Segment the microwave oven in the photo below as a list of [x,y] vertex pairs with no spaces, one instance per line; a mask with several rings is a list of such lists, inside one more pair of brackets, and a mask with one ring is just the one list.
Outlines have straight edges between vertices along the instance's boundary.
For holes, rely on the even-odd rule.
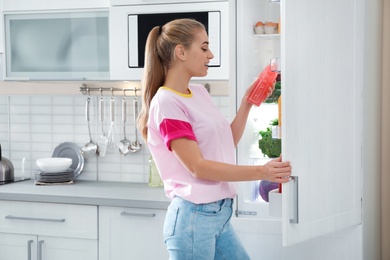
[[229,34],[229,5],[228,1],[219,1],[209,2],[187,3],[146,4],[134,5],[122,5],[110,7],[110,80],[141,80],[143,72],[145,45],[148,34],[153,27],[162,25],[174,19],[183,18],[191,18],[200,21],[205,25],[209,38],[209,46],[215,57],[210,61],[208,73],[207,77],[197,78],[200,80],[227,80],[229,76]]

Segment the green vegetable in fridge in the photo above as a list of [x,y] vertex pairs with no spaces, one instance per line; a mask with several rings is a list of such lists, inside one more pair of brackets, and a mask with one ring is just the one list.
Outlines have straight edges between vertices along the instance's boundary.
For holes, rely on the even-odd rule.
[[263,102],[268,103],[275,103],[277,102],[279,97],[281,94],[281,81],[276,81],[273,93]]
[[269,127],[264,131],[260,131],[261,138],[259,141],[259,147],[264,155],[264,156],[268,156],[270,158],[275,158],[280,156],[281,152],[281,139],[273,139],[272,136],[272,131],[271,126],[279,125],[278,124],[278,119],[275,119],[270,122],[270,127]]

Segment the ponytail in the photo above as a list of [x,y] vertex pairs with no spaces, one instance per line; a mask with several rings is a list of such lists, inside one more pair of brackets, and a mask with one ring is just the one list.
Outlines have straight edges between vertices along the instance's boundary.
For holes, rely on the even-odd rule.
[[145,59],[144,74],[143,79],[141,83],[142,93],[142,108],[139,115],[138,120],[138,127],[145,141],[147,140],[147,131],[148,133],[147,125],[149,114],[150,104],[152,99],[158,90],[160,86],[162,86],[165,80],[165,74],[163,65],[157,53],[157,40],[159,36],[160,28],[156,25],[150,32],[148,36],[145,48]]

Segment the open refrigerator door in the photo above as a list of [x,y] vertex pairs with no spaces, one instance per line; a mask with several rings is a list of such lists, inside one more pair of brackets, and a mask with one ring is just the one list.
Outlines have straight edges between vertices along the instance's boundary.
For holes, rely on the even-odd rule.
[[[235,36],[236,40],[236,65],[235,69],[236,100],[241,100],[247,88],[266,66],[279,59],[280,65],[282,108],[281,144],[283,160],[290,161],[293,167],[291,180],[283,185],[281,194],[278,190],[270,193],[272,198],[276,197],[276,202],[266,202],[258,192],[261,182],[243,182],[239,184],[239,190],[236,206],[236,219],[251,220],[249,233],[256,229],[257,234],[271,231],[281,235],[283,245],[287,246],[357,225],[361,222],[361,205],[362,197],[361,188],[362,174],[363,106],[362,97],[364,69],[364,34],[363,28],[364,4],[360,0],[349,0],[342,3],[335,0],[315,2],[306,0],[274,2],[267,0],[235,1],[237,31]],[[263,103],[258,107],[254,106],[249,116],[244,134],[237,148],[237,162],[241,165],[258,165],[266,163],[265,151],[259,149],[260,132],[270,126],[269,122],[278,117],[278,105],[274,103]],[[266,26],[275,26],[271,23],[282,24],[279,34],[275,27],[269,32]],[[254,30],[262,25],[264,30]],[[331,14],[331,19],[323,14]],[[323,25],[319,31],[319,25]]]
[[[246,0],[246,1],[236,1],[237,19],[237,56],[237,90],[237,100],[241,100],[248,86],[257,79],[261,72],[265,72],[267,68],[278,74],[276,81],[274,93],[265,102],[263,97],[254,99],[256,103],[252,108],[250,112],[244,134],[237,148],[238,164],[245,165],[262,165],[268,162],[275,155],[267,156],[267,151],[259,149],[259,141],[263,135],[269,136],[269,130],[278,129],[278,116],[280,108],[278,108],[278,98],[280,95],[280,83],[281,79],[280,66],[281,49],[280,42],[280,2]],[[273,183],[267,183],[259,181],[251,181],[239,183],[239,194],[237,200],[236,217],[271,219],[280,219],[280,217],[269,215],[268,190],[276,188]],[[279,146],[280,147],[281,142],[278,138]],[[245,19],[240,19],[240,17],[245,17]]]

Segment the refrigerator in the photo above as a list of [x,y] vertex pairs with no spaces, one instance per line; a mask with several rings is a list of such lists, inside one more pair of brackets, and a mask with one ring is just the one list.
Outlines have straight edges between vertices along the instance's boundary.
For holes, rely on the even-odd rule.
[[[261,165],[269,161],[258,147],[259,133],[281,112],[281,136],[282,158],[291,162],[293,179],[281,187],[281,193],[273,194],[273,201],[265,202],[259,194],[259,181],[240,182],[233,222],[252,257],[257,260],[259,251],[268,259],[328,259],[329,253],[320,254],[330,245],[341,254],[331,259],[361,259],[362,186],[363,120],[363,53],[364,1],[358,0],[330,1],[290,0],[275,1],[271,0],[230,1],[230,25],[235,32],[230,35],[231,50],[230,59],[232,104],[236,112],[246,90],[261,71],[273,60],[280,60],[281,98],[281,108],[275,103],[259,105],[251,110],[243,136],[237,148],[237,163],[243,165]],[[270,34],[257,34],[254,28],[258,21],[277,23],[280,27]],[[303,248],[307,253],[301,255]]]

